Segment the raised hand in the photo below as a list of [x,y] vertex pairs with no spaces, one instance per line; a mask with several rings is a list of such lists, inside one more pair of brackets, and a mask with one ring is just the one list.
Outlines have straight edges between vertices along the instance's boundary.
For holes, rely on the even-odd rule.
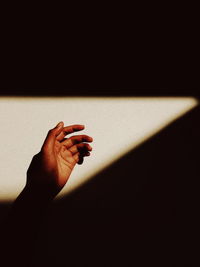
[[88,143],[93,141],[92,137],[85,135],[78,135],[65,138],[66,135],[74,132],[83,130],[85,126],[81,125],[73,125],[65,127],[62,121],[56,127],[49,131],[40,152],[34,156],[27,172],[27,187],[32,190],[38,191],[53,197],[61,190],[66,183],[73,169],[76,164],[82,164],[85,156],[89,156],[92,148]]

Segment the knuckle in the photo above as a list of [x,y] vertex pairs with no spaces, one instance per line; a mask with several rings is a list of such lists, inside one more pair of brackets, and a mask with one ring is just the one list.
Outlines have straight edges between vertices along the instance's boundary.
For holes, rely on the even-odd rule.
[[53,130],[54,129],[50,129],[48,132],[49,135],[52,134]]

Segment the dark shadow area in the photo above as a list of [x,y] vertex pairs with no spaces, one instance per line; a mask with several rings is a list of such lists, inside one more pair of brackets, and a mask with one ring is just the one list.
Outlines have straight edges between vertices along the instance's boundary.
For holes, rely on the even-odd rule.
[[164,96],[189,96],[200,97],[199,86],[191,86],[191,85],[183,87],[176,87],[172,85],[173,83],[169,86],[157,84],[146,83],[143,84],[131,82],[127,82],[127,78],[125,79],[121,78],[121,82],[115,79],[111,79],[111,82],[105,81],[102,79],[97,79],[91,78],[89,82],[84,83],[82,78],[79,83],[74,83],[74,78],[72,84],[68,83],[64,86],[62,83],[60,87],[57,83],[53,83],[48,86],[45,83],[43,86],[33,85],[29,82],[27,86],[16,87],[16,84],[11,87],[4,87],[0,88],[0,96],[23,97],[63,97],[79,96],[84,97],[89,97],[93,96],[100,97],[120,97],[124,96],[141,97],[155,96],[153,97]]
[[141,262],[149,263],[159,261],[162,267],[166,262],[177,263],[189,263],[193,261],[195,234],[197,229],[195,225],[195,216],[199,208],[198,204],[199,186],[199,161],[198,163],[200,129],[199,125],[200,111],[199,107],[181,118],[141,146],[131,152],[94,178],[78,190],[55,205],[48,221],[49,226],[44,247],[48,247],[48,253],[50,262],[57,259],[59,263],[67,264],[68,260],[78,265],[85,262],[85,266],[115,266],[119,264],[123,266],[132,265]]
[[[197,220],[199,209],[199,183],[200,171],[199,167],[200,129],[199,125],[200,107],[197,107],[170,125],[158,134],[120,159],[73,193],[53,204],[45,218],[33,258],[36,266],[137,266],[141,264],[153,264],[157,263],[161,266],[175,266],[194,263],[197,256],[196,236],[199,227]],[[0,211],[6,208],[1,204]]]

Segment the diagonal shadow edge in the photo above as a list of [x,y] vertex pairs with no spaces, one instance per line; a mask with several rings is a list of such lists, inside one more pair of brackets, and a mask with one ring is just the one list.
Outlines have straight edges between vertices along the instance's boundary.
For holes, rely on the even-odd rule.
[[[113,160],[104,166],[103,169],[105,170],[111,166],[113,164],[118,161],[118,160],[132,151],[136,149],[143,144],[148,140],[152,138],[157,134],[168,127],[168,126],[172,124],[199,105],[199,102],[196,98],[196,103],[191,107],[188,109],[184,111],[182,111],[174,117],[174,118],[167,122],[164,122],[163,125],[160,125],[160,128],[156,128],[151,130],[148,135],[145,136],[134,144],[134,147],[128,150],[127,150],[120,155],[120,157],[113,157]],[[100,173],[101,173],[102,169],[95,171],[94,173],[90,175],[83,181],[77,186],[68,192],[59,196],[54,200],[57,201],[58,201],[67,195],[68,195],[75,191],[80,187],[86,183],[91,179]]]
[[[91,202],[93,198],[97,198],[97,192],[99,193],[98,198],[100,198],[101,192],[99,192],[97,184],[102,184],[101,179],[105,179],[103,177],[107,175],[108,178],[108,175],[109,171],[116,167],[118,165],[122,163],[120,162],[125,162],[127,158],[129,158],[131,154],[137,155],[138,151],[145,149],[145,147],[147,147],[154,142],[158,140],[162,137],[164,136],[171,131],[172,131],[181,125],[185,125],[184,124],[185,121],[189,122],[192,126],[192,121],[198,119],[200,108],[199,106],[197,106],[192,109],[182,116],[170,123],[156,134],[152,136],[147,140],[130,151],[119,159],[117,160],[111,165],[107,167],[94,176],[79,187],[73,191],[62,198],[57,200],[55,203],[59,204],[57,205],[62,205],[67,202],[69,203],[73,203],[73,204],[69,204],[69,208],[71,206],[83,207],[83,205],[80,205],[81,201],[80,199],[90,199]],[[87,203],[89,207],[91,206],[88,201]],[[173,137],[178,139],[178,136]],[[105,188],[102,194],[103,195],[105,190]],[[108,183],[108,179],[105,184]],[[75,201],[77,203],[74,205]]]
[[[56,206],[59,205],[67,201],[72,201],[69,199],[75,199],[80,192],[81,191],[87,191],[89,190],[85,190],[99,179],[97,178],[101,176],[106,172],[109,172],[110,168],[111,168],[116,165],[124,159],[134,152],[135,153],[136,151],[141,149],[141,147],[148,145],[153,140],[158,138],[167,130],[173,127],[178,123],[182,123],[186,119],[193,119],[191,118],[197,116],[198,113],[200,108],[199,106],[198,106],[193,108],[193,109],[189,111],[181,117],[175,120],[165,127],[159,132],[151,137],[146,141],[144,143],[140,144],[121,158],[117,160],[111,165],[106,168],[90,179],[90,180],[83,184],[75,190],[65,196],[64,195],[61,199],[57,199],[54,203]],[[0,205],[0,210],[2,214],[6,213],[9,206],[10,207],[11,202],[1,202]]]
[[[66,261],[74,263],[74,259],[79,258],[81,265],[86,254],[93,259],[100,259],[114,261],[115,265],[119,262],[124,264],[124,259],[133,260],[134,253],[139,255],[139,260],[145,259],[149,262],[151,253],[156,259],[159,255],[162,259],[171,258],[175,254],[178,262],[181,258],[184,263],[183,253],[188,254],[194,247],[197,230],[194,226],[194,220],[190,213],[197,213],[199,202],[195,201],[195,195],[199,194],[199,188],[196,181],[199,180],[199,166],[198,159],[195,163],[195,152],[199,152],[199,143],[200,129],[199,124],[200,109],[199,105],[140,146],[129,153],[96,177],[91,186],[87,183],[81,188],[61,201],[54,203],[53,212],[45,220],[44,228],[46,233],[41,232],[37,247],[38,251],[34,255],[39,262],[46,262],[50,266],[54,266],[58,259],[65,265]],[[68,208],[109,208],[118,207],[117,212],[104,209],[90,210],[83,209],[77,210]],[[180,238],[177,242],[177,225],[180,232]],[[132,175],[128,172],[134,168],[136,173]],[[133,204],[138,207],[137,212],[132,208]],[[132,183],[125,184],[126,178]],[[129,168],[125,173],[122,167]],[[59,255],[65,255],[68,251],[67,258]],[[132,189],[129,184],[137,187]],[[105,191],[104,185],[108,185]],[[117,179],[113,179],[115,174]],[[142,214],[140,219],[138,215]]]

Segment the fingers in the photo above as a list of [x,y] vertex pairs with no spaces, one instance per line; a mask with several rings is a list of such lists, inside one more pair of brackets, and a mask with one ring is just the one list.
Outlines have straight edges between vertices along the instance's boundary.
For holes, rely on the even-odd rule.
[[84,157],[90,156],[90,152],[88,152],[82,153],[78,152],[74,154],[73,157],[76,162],[80,165],[83,163],[84,159]]
[[56,138],[62,131],[64,124],[63,122],[59,122],[56,126],[56,127],[50,130],[49,131],[42,147],[42,151],[47,152],[51,152],[53,151]]
[[[84,157],[91,155],[89,151],[92,151],[92,148],[88,143],[93,141],[92,137],[91,137],[87,135],[81,135],[73,136],[67,139],[64,138],[66,135],[74,132],[79,131],[84,129],[84,125],[73,125],[65,127],[63,122],[61,122],[57,124],[55,128],[51,129],[48,133],[41,150],[44,152],[50,153],[54,152],[55,142],[56,141],[62,141],[61,144],[71,152],[72,156],[74,159],[78,164],[82,164],[84,160]],[[82,143],[84,142],[88,142],[87,143]]]
[[63,128],[61,133],[56,137],[56,140],[61,141],[63,140],[65,136],[74,132],[80,131],[84,129],[85,127],[84,125],[80,125],[76,124],[78,125],[74,125],[68,126]]
[[65,145],[65,146],[67,149],[72,147],[73,145],[78,144],[84,142],[92,142],[93,140],[93,138],[87,135],[76,135],[78,136],[73,136],[63,141],[62,144]]
[[78,152],[82,152],[82,153],[90,151],[92,151],[92,148],[89,144],[85,143],[79,143],[81,144],[74,145],[68,149],[72,154],[73,155]]
[[84,162],[84,157],[83,156],[79,156],[79,159],[77,163],[80,165]]
[[[82,164],[84,160],[84,157],[90,156],[90,152],[88,151],[92,151],[92,147],[87,143],[79,143],[74,145],[73,145],[69,148],[65,151],[67,151],[71,152],[73,158],[78,164]],[[88,141],[92,142],[92,138],[88,136],[76,136],[76,138],[71,138],[72,140],[72,142],[77,142]],[[68,138],[66,141],[70,141],[71,142]],[[64,146],[65,148],[66,150],[66,146]],[[68,144],[71,145],[71,143]],[[62,143],[64,143],[63,141]]]

